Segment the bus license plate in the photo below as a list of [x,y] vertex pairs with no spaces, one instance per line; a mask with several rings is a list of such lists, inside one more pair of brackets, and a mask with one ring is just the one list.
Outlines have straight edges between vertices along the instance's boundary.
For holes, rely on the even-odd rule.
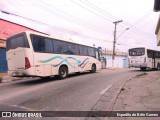
[[13,74],[12,72],[12,76],[19,76],[19,73],[18,72],[14,72]]

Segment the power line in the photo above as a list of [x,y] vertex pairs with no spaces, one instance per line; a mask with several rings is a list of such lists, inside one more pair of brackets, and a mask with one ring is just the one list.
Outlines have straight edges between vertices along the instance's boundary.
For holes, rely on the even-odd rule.
[[[112,14],[107,13],[104,11],[102,11],[106,13],[105,15],[108,14],[108,16],[114,19],[116,19],[116,17],[111,15]],[[140,28],[136,28],[135,27],[136,26],[130,25],[132,24],[126,23],[124,20],[125,24],[129,25],[127,26],[131,26],[131,28],[130,29],[134,27],[135,28],[137,30],[138,29]],[[135,33],[136,34],[140,34],[138,33],[137,32],[138,31],[134,32],[136,31],[130,30],[131,31]],[[146,35],[147,34],[149,33],[142,33]],[[82,0],[80,0],[80,1],[84,3]],[[95,6],[97,9],[99,8]],[[41,3],[45,4],[44,2]],[[81,6],[81,7],[85,8],[82,6]],[[90,28],[92,29],[91,26]],[[74,2],[73,0],[72,2]],[[143,32],[142,30],[141,32]],[[89,3],[90,3],[90,2],[89,1]],[[47,5],[48,4],[46,4],[46,5]],[[92,3],[92,5],[93,5],[93,4]],[[93,8],[93,7],[92,6],[92,8]],[[88,10],[88,9],[87,8],[87,10]],[[100,8],[100,10],[101,10],[101,9]],[[53,14],[53,11],[52,12]],[[117,17],[117,19],[118,19],[118,18]],[[77,20],[77,19],[76,18],[76,20]],[[79,21],[78,20],[78,22],[79,22]],[[80,22],[81,22],[81,21],[80,20]],[[84,23],[83,22],[83,24],[84,24]],[[93,25],[92,24],[92,26],[93,26]],[[123,27],[124,27],[124,26],[123,25]]]
[[112,22],[112,20],[107,19],[104,17],[100,15],[99,15],[96,13],[90,10],[76,2],[72,0],[71,1],[84,9],[97,16],[101,17],[101,18],[110,22]]
[[[23,16],[13,13],[3,10],[0,9],[1,12],[8,15],[11,15],[22,18],[31,22],[33,22],[37,24],[42,25],[48,26],[55,29],[59,31],[63,31],[69,33],[73,35],[77,35],[85,38],[93,39],[104,42],[112,43],[112,41],[107,40],[95,37],[84,34],[77,32],[76,32],[66,29],[59,27],[58,27],[45,23],[39,21],[29,18]],[[132,46],[124,43],[115,43],[118,45],[122,45],[127,46],[125,45],[130,46]]]
[[137,20],[134,24],[135,25],[141,23],[143,21],[152,14],[152,10],[149,10],[147,13]]
[[[109,13],[108,13],[105,11],[99,8],[90,2],[86,0],[85,1],[85,2],[81,0],[80,1],[82,2],[88,6],[89,6],[95,10],[105,15],[106,16],[107,16],[115,20],[119,19],[121,19],[114,16]],[[89,4],[84,3],[87,2]]]
[[88,35],[77,32],[76,32],[66,29],[58,27],[45,23],[35,20],[34,20],[30,18],[25,17],[20,15],[9,12],[8,11],[0,10],[1,12],[6,14],[11,15],[22,18],[26,20],[28,20],[32,22],[38,23],[39,24],[48,26],[58,30],[61,31],[61,30],[65,32],[69,33],[73,35],[78,35],[82,37],[93,39],[97,39],[97,40],[105,42],[109,42],[112,43],[112,41],[100,39],[100,38],[93,37]]
[[154,16],[153,18],[150,14],[149,16],[146,17],[150,17],[146,20],[144,21],[146,22],[141,23],[138,27],[140,28],[144,26],[146,27],[148,25],[150,24],[148,23],[155,22],[156,17]]
[[[106,13],[104,14],[114,19],[121,19],[119,18],[118,18],[110,14],[105,11],[104,11],[96,6],[90,2],[86,0],[85,1],[89,3],[87,5],[84,1],[80,0],[82,2],[86,5],[90,7],[92,8],[96,8],[97,10],[95,11],[99,10],[97,11],[101,13]],[[125,21],[122,23],[128,26],[130,26],[130,28],[135,28],[134,29],[142,32],[146,35],[148,35],[150,34],[145,32],[139,28],[137,28],[131,24]],[[134,31],[131,29],[131,31],[137,33],[137,31]],[[122,26],[121,24],[120,26]],[[91,6],[92,6],[93,7],[91,7]],[[123,27],[124,27],[124,26],[123,25]]]
[[[85,21],[81,20],[78,19],[70,15],[69,15],[66,13],[54,8],[58,13],[57,14],[54,10],[53,12],[53,7],[51,7],[47,4],[43,2],[42,1],[43,4],[33,2],[33,4],[37,6],[42,9],[44,9],[48,12],[50,12],[50,13],[58,16],[65,19],[66,20],[71,22],[71,20],[73,24],[73,22],[79,25],[88,26],[87,28],[94,30],[92,29],[95,28],[96,28],[97,31],[101,30],[101,32],[104,31],[102,32],[107,31],[105,29],[100,27],[96,25],[94,25]],[[98,28],[100,29],[97,29]]]

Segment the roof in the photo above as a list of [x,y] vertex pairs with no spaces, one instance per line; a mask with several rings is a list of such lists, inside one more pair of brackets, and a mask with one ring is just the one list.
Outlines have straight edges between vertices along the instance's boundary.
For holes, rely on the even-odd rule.
[[73,41],[70,39],[63,38],[62,36],[57,35],[51,36],[47,34],[43,33],[39,33],[34,31],[24,31],[13,35],[7,38],[9,39],[13,37],[17,36],[24,33],[29,34],[29,35],[32,34],[44,37],[48,38],[55,39],[66,42],[78,44],[83,45],[89,47],[96,48],[93,46],[87,45],[83,43],[79,43],[78,41]]
[[[6,40],[7,37],[8,39],[8,37],[21,32],[28,31],[32,31],[40,33],[43,33],[41,32],[36,30],[23,26],[16,23],[11,22],[3,19],[0,19],[0,39]],[[43,34],[45,34],[44,32]]]

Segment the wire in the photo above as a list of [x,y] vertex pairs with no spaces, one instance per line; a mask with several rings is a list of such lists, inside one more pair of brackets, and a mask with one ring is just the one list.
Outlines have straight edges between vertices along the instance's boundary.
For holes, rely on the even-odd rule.
[[[45,23],[35,20],[34,20],[30,18],[29,18],[16,14],[6,11],[0,9],[1,12],[8,15],[11,15],[22,18],[26,20],[28,20],[32,22],[39,23],[37,24],[45,25],[51,27],[60,31],[63,30],[61,31],[67,32],[73,35],[78,35],[82,37],[88,38],[92,39],[91,38],[96,40],[105,42],[112,43],[113,41],[106,40],[95,37],[94,37],[84,34],[77,32],[76,32],[66,29],[58,27]],[[118,45],[126,45],[124,46],[128,45],[126,46],[132,46],[127,44],[121,43],[115,43]]]
[[[92,29],[95,28],[96,28],[96,31],[99,31],[100,30],[102,34],[102,32],[107,32],[105,29],[100,27],[96,25],[94,25],[85,21],[81,20],[78,19],[70,15],[68,15],[68,14],[57,9],[54,9],[59,12],[57,14],[54,10],[53,12],[53,7],[51,7],[47,4],[43,2],[42,1],[43,5],[39,3],[35,2],[33,2],[34,5],[40,7],[41,9],[45,9],[47,12],[51,12],[50,13],[60,17],[63,18],[68,21],[72,21],[73,24],[73,22],[77,24],[77,22],[79,26],[80,24],[84,26],[89,26],[87,28],[94,30]],[[97,29],[98,27],[99,29]]]
[[[43,1],[42,3],[45,5],[45,3]],[[140,34],[136,32],[137,33],[133,32],[136,34]],[[80,0],[80,1],[84,3],[82,0]],[[116,17],[111,17],[115,19]],[[108,15],[113,16],[111,14]],[[122,34],[118,37],[119,38]],[[72,1],[72,2],[76,3],[73,1]],[[82,6],[81,6],[81,7],[85,8]],[[134,27],[133,25],[132,27]],[[47,5],[47,4],[46,3],[46,5]],[[79,5],[79,4],[78,3],[78,5]],[[97,9],[98,9],[98,8],[97,7]],[[87,8],[87,10],[88,10],[88,9]],[[53,11],[52,12],[53,14]],[[55,12],[54,11],[54,13],[55,13]],[[117,18],[117,19],[118,19],[119,18]],[[130,24],[130,26],[131,26],[131,25]],[[104,32],[104,31],[103,30],[103,32]]]
[[99,15],[96,13],[90,10],[85,7],[84,7],[78,3],[72,0],[71,1],[84,9],[97,16],[101,17],[101,18],[110,22],[114,22],[111,20],[107,19],[104,17],[100,15]]
[[[82,2],[88,6],[89,6],[95,10],[105,15],[106,16],[107,16],[115,20],[118,20],[121,19],[114,16],[109,13],[108,13],[105,11],[99,8],[90,2],[86,0],[85,1],[85,2],[81,0],[80,1]],[[87,2],[89,4],[84,3]]]
[[[110,17],[114,19],[121,19],[119,18],[118,18],[110,14],[105,11],[104,11],[96,6],[90,2],[86,0],[84,0],[88,3],[87,5],[84,1],[80,0],[82,2],[86,5],[90,7],[103,14],[105,14],[105,15]],[[122,25],[123,24],[131,27],[130,28],[131,31],[137,33],[137,29],[139,31],[140,31],[146,35],[148,35],[150,34],[145,32],[139,28],[137,28],[131,24],[123,20],[123,21]],[[133,31],[131,28],[134,28],[136,31]],[[119,25],[123,27],[125,26]],[[74,0],[72,0],[72,1],[73,1]]]
[[35,20],[34,20],[30,18],[25,17],[20,15],[9,12],[8,11],[0,10],[2,13],[6,14],[11,15],[22,18],[26,20],[30,20],[29,21],[37,23],[43,25],[41,24],[46,25],[50,27],[51,27],[60,31],[63,30],[61,31],[67,32],[73,35],[78,35],[82,37],[95,39],[100,41],[112,43],[112,41],[102,39],[95,37],[94,37],[84,34],[77,32],[76,32],[66,29],[58,27],[45,23]]
[[134,25],[137,24],[138,24],[144,20],[152,14],[152,10],[149,10],[146,14],[137,20],[134,24]]

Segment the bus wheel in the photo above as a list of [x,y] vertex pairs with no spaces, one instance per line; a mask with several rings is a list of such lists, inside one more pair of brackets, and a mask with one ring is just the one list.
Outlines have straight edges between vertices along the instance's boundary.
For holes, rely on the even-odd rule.
[[65,79],[68,75],[68,70],[66,66],[61,66],[59,69],[59,78],[61,79]]
[[96,71],[96,65],[94,64],[93,63],[90,71],[91,73],[95,73]]
[[144,67],[142,68],[140,68],[140,70],[145,71],[147,69]]

